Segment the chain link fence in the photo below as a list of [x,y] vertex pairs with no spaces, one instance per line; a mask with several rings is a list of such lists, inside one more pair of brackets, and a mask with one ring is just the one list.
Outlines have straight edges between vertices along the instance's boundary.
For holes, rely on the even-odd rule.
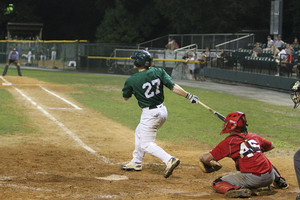
[[[19,53],[21,66],[27,66],[39,68],[47,68],[78,71],[104,73],[125,74],[132,74],[134,73],[132,60],[128,59],[89,59],[89,56],[100,56],[109,58],[116,57],[123,57],[128,58],[136,53],[136,51],[147,48],[155,59],[169,59],[169,61],[161,60],[155,62],[156,67],[164,67],[168,73],[175,72],[173,69],[182,65],[182,62],[170,61],[171,60],[182,59],[184,54],[192,49],[186,47],[190,46],[197,51],[199,55],[206,47],[210,47],[212,52],[211,57],[216,57],[219,49],[223,47],[230,48],[228,51],[244,46],[254,41],[254,36],[247,34],[171,34],[157,39],[136,45],[130,44],[93,43],[85,41],[53,40],[54,41],[38,40],[34,41],[26,40],[0,40],[0,63],[6,63],[9,52],[15,47]],[[182,48],[175,50],[166,50],[165,46],[168,41],[169,37],[175,38]],[[214,67],[214,63],[210,61],[207,65]],[[221,42],[223,45],[218,46]],[[236,39],[241,37],[244,39]]]
[[0,63],[6,63],[9,52],[14,48],[16,48],[19,54],[19,58],[21,66],[27,66],[43,68],[68,69],[75,69],[79,67],[80,59],[80,52],[84,50],[84,44],[87,42],[79,41],[31,41],[14,40],[10,41],[0,41]]

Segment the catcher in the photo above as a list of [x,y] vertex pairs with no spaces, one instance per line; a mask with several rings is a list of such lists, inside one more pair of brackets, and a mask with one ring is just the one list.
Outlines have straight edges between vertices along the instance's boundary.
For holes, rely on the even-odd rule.
[[[294,103],[294,108],[297,108],[299,106],[300,102],[300,81],[298,81],[294,83],[291,90],[292,90],[291,97],[291,98]],[[298,149],[294,156],[294,166],[296,174],[299,187],[300,190],[300,149]],[[300,200],[300,192],[296,198],[296,200]]]
[[255,134],[246,131],[247,122],[245,114],[241,112],[235,112],[227,115],[221,134],[229,133],[230,134],[213,149],[209,152],[204,153],[201,155],[199,165],[202,170],[207,173],[213,172],[219,170],[222,166],[216,161],[218,161],[225,157],[229,157],[234,160],[236,168],[239,172],[222,177],[220,177],[213,181],[212,186],[215,191],[219,193],[225,194],[226,197],[236,198],[241,197],[251,197],[251,188],[256,188],[268,186],[273,183],[276,188],[287,189],[288,185],[283,177],[281,177],[279,173],[264,154],[263,152],[272,150],[275,146],[271,142],[266,140]]

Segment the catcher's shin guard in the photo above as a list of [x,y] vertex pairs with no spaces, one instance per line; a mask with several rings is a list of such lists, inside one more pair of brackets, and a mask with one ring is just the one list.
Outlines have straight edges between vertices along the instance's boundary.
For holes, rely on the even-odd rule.
[[217,179],[213,181],[212,186],[214,190],[218,193],[225,194],[227,191],[232,190],[236,190],[242,187],[240,186],[234,186],[227,182],[223,181],[222,180],[220,176],[218,179],[217,177]]
[[287,189],[289,186],[284,177],[283,178],[277,169],[273,164],[272,166],[275,172],[275,179],[273,183],[273,184],[275,187],[276,188],[283,189]]

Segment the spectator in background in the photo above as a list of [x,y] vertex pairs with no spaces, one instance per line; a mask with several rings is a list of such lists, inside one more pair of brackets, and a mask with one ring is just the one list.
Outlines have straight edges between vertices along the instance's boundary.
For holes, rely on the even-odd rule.
[[30,48],[27,54],[22,54],[22,58],[23,57],[27,58],[27,63],[24,65],[31,65],[31,61],[32,55],[31,49]]
[[221,49],[220,56],[221,58],[225,58],[229,56],[228,55],[224,50],[225,49]]
[[292,45],[299,45],[299,42],[297,37],[294,37],[294,39]]
[[29,49],[28,54],[28,61],[29,65],[31,65],[34,58],[34,56],[31,49],[30,51]]
[[209,60],[210,60],[211,56],[210,48],[208,47],[206,47],[205,51],[206,59]]
[[[196,62],[193,64],[195,65],[194,68],[195,68],[194,72],[194,76],[195,80],[198,80],[200,70],[199,65],[199,64],[200,63]],[[193,55],[194,61],[199,61],[197,52],[196,47],[193,52]]]
[[[189,72],[187,71],[189,71],[188,67],[188,63],[187,62],[183,62],[182,67],[182,72],[183,78],[184,76],[186,80],[187,79],[187,75]],[[181,58],[186,61],[187,60],[189,56],[188,57],[188,52],[185,52],[183,57]]]
[[[189,69],[190,74],[192,75],[192,79],[195,79],[195,63],[192,61],[196,61],[195,60],[193,56],[192,52],[189,52],[188,55],[188,60],[187,58],[185,62],[186,62]],[[190,62],[191,61],[193,62]]]
[[225,49],[221,49],[221,51],[219,55],[217,57],[217,65],[221,67],[222,68],[226,67],[225,66],[226,61],[227,63],[228,54],[223,50]]
[[[273,56],[271,57],[276,58],[278,58],[278,54],[280,53],[280,50],[278,48],[277,49],[273,43],[271,46],[271,51],[273,52]],[[278,60],[279,60],[280,59],[278,59]]]
[[51,60],[56,60],[56,49],[54,45],[51,49]]
[[285,48],[286,54],[289,54],[290,51],[294,57],[295,52],[293,46],[291,44],[287,43],[285,43]]
[[274,43],[274,42],[269,34],[267,37],[267,45],[265,49],[263,50],[271,50],[272,46]]
[[[277,74],[274,76],[280,76],[281,67],[282,68],[288,69],[291,64],[293,63],[294,59],[292,52],[290,49],[283,49],[279,54],[280,59],[282,60],[284,60],[279,63],[278,62],[277,69]],[[282,59],[283,58],[285,59]]]
[[[197,61],[198,57],[197,50],[196,47],[193,51],[193,55],[194,61]],[[198,73],[199,73],[198,68],[198,63],[194,63],[195,67],[195,74]],[[195,76],[195,81],[196,79],[196,74]]]
[[41,60],[45,61],[46,60],[46,56],[44,52],[43,48],[41,48],[39,53],[40,57],[40,61]]
[[262,48],[260,47],[260,43],[257,42],[256,45],[253,50],[252,55],[254,57],[258,57],[258,55],[262,53]]
[[275,47],[279,49],[279,50],[283,48],[284,48],[285,43],[282,41],[280,36],[278,35],[276,36],[274,36],[274,43]]
[[200,81],[205,81],[204,70],[204,68],[206,64],[206,57],[205,52],[204,50],[201,54],[200,58],[198,60],[199,62],[197,63],[197,67],[199,71],[197,74],[195,72],[195,79],[198,80],[199,80],[198,74],[199,76],[200,74]]
[[179,45],[175,40],[174,38],[174,43],[175,49],[178,49],[179,47]]
[[287,55],[286,49],[282,49],[278,54],[276,58],[280,61],[285,60]]
[[211,60],[211,54],[209,46],[208,48],[207,46],[205,50],[206,60],[207,62]]
[[168,50],[174,50],[179,48],[179,46],[176,42],[175,39],[171,38],[169,38],[169,42],[165,45],[165,48]]

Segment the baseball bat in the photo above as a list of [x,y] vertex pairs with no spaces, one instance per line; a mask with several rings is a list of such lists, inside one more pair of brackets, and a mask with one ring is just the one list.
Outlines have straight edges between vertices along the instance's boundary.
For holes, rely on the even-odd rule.
[[224,122],[225,122],[225,118],[226,120],[225,116],[224,116],[221,114],[212,109],[203,103],[199,100],[198,99],[198,104],[202,105],[204,107],[214,114],[215,115]]

